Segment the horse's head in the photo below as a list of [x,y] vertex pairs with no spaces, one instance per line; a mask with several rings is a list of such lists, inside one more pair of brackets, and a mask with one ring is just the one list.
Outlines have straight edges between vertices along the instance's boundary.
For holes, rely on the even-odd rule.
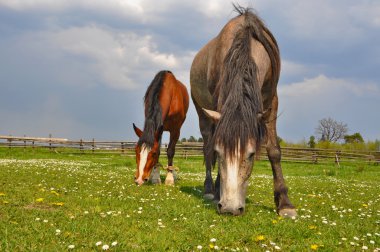
[[[135,175],[135,181],[138,185],[142,185],[146,181],[148,180],[151,172],[153,168],[157,163],[159,158],[160,150],[160,142],[159,140],[163,130],[162,126],[154,133],[154,141],[151,147],[142,141],[138,141],[135,147],[136,157],[137,169]],[[143,131],[141,130],[133,124],[134,131],[139,138],[143,135]]]
[[[217,206],[219,213],[229,213],[235,215],[240,215],[244,213],[245,205],[246,192],[248,184],[248,180],[251,174],[255,156],[260,147],[256,140],[252,137],[242,141],[241,137],[236,139],[228,140],[228,131],[223,134],[219,134],[213,139],[210,151],[216,153],[219,167],[220,185],[220,200]],[[221,117],[219,112],[204,109],[205,113],[217,124]],[[235,147],[231,148],[226,146],[232,142],[230,141],[236,141]]]

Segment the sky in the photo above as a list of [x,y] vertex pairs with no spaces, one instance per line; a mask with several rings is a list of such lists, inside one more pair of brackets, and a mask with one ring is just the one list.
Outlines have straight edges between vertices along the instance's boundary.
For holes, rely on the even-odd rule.
[[[161,0],[0,0],[0,135],[47,137],[49,135],[70,139],[137,140],[132,127],[132,123],[142,127],[144,122],[143,107],[143,97],[147,87],[159,70],[171,70],[180,81],[186,84],[190,93],[189,74],[192,61],[196,53],[210,40],[215,37],[229,20],[237,15],[233,10],[232,1],[216,0]],[[279,104],[278,135],[285,140],[292,142],[307,141],[315,132],[319,120],[329,117],[347,124],[350,135],[358,131],[366,141],[380,139],[380,33],[380,2],[376,0],[325,0],[315,1],[293,0],[234,1],[245,7],[252,7],[263,20],[276,38],[280,48],[282,63],[281,77],[278,86]],[[187,117],[181,131],[181,138],[191,136],[200,137],[197,114],[191,101]]]

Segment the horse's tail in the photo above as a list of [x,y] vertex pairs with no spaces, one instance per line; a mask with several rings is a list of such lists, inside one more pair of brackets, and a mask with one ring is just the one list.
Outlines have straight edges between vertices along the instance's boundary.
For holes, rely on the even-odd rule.
[[[221,73],[222,75],[217,86],[217,90],[216,95],[218,111],[221,111],[222,117],[217,126],[214,139],[222,139],[225,151],[231,154],[235,152],[237,146],[240,145],[240,151],[244,152],[245,147],[249,138],[255,139],[258,147],[263,140],[265,135],[265,123],[257,116],[264,110],[260,84],[258,81],[258,72],[256,63],[251,55],[251,40],[254,39],[260,42],[266,50],[271,60],[272,67],[273,81],[277,84],[279,73],[279,66],[278,53],[277,44],[269,31],[260,19],[248,9],[233,5],[235,8],[244,18],[244,22],[238,30],[233,41],[231,46],[224,59]],[[231,132],[231,136],[225,135],[227,132]],[[242,123],[230,123],[238,121]]]
[[163,123],[162,118],[162,112],[161,107],[159,101],[159,95],[164,83],[166,73],[170,73],[172,72],[165,70],[158,72],[148,87],[144,97],[145,116],[145,120],[143,134],[139,140],[139,144],[145,143],[147,146],[152,147],[154,142],[154,137],[155,133],[160,127]]

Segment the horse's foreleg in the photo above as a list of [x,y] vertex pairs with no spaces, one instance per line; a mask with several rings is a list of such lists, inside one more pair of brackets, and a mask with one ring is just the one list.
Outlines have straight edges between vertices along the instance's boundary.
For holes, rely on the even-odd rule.
[[269,121],[266,126],[267,130],[267,144],[266,148],[267,152],[271,165],[273,174],[274,182],[274,199],[276,207],[277,212],[280,216],[289,217],[293,217],[297,216],[295,208],[290,201],[287,194],[288,190],[285,183],[280,162],[281,160],[281,150],[277,140],[276,123],[276,119],[277,103],[276,99],[272,104],[272,114],[269,118]]
[[165,180],[165,184],[168,185],[174,185],[174,175],[175,171],[173,165],[173,160],[175,153],[175,147],[177,142],[179,138],[180,133],[179,131],[177,132],[170,132],[170,139],[167,151],[168,165],[167,171],[168,169],[167,175]]

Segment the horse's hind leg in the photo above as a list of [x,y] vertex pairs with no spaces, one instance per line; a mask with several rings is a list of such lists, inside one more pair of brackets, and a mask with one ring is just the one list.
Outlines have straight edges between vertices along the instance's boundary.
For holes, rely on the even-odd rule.
[[274,181],[274,199],[276,207],[277,212],[280,216],[287,217],[296,217],[297,215],[295,208],[290,201],[287,194],[288,193],[288,189],[285,184],[285,181],[283,177],[281,165],[280,163],[281,159],[281,150],[278,143],[276,129],[277,100],[276,95],[272,103],[272,108],[271,115],[267,124],[267,144],[266,148],[268,155],[272,168],[273,175]]
[[174,176],[175,172],[173,165],[173,160],[175,153],[175,147],[177,142],[179,138],[180,133],[179,131],[177,132],[170,132],[170,139],[167,151],[168,162],[168,166],[167,171],[168,169],[167,175],[165,180],[165,184],[168,185],[174,185],[174,180],[175,180]]

